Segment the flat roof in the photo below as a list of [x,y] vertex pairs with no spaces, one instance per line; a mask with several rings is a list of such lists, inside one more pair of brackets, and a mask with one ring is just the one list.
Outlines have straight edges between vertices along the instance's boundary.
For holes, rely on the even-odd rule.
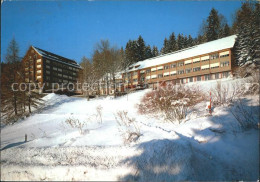
[[[134,67],[131,69],[126,71],[132,71],[155,66],[164,64],[189,58],[194,57],[212,52],[214,52],[225,49],[232,48],[233,48],[235,43],[236,35],[231,35],[233,36],[230,36],[212,41],[194,46],[170,53],[162,55],[148,59],[141,61],[138,62],[128,67]],[[135,66],[139,66],[136,69]]]

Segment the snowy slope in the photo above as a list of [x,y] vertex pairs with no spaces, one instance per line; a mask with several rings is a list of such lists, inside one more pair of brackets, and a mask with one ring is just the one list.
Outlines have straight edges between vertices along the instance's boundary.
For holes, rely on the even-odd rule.
[[[259,148],[258,143],[259,131],[254,129],[245,131],[241,129],[238,123],[226,107],[216,107],[212,116],[208,116],[205,110],[205,103],[200,103],[195,107],[196,111],[189,113],[185,122],[179,125],[152,118],[146,117],[137,113],[136,105],[148,90],[143,90],[115,99],[111,97],[99,98],[88,101],[86,99],[50,94],[44,97],[45,107],[31,116],[15,124],[1,129],[1,180],[127,180],[150,181],[195,180],[257,180],[259,169]],[[114,116],[116,112],[123,110],[128,111],[129,116],[135,118],[142,134],[137,142],[125,145]],[[68,118],[74,118],[86,124],[81,135],[77,128],[72,128],[64,122]],[[216,81],[200,82],[199,86],[206,92],[210,91],[216,85]],[[246,98],[250,107],[259,108],[259,99],[256,95]],[[96,118],[96,109],[99,105],[103,108],[102,124]],[[227,79],[223,83],[229,84],[236,81]],[[28,142],[24,142],[24,134],[28,134]]]

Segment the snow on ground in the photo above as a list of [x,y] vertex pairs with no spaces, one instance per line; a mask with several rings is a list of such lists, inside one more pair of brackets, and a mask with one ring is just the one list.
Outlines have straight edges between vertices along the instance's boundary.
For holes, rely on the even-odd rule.
[[[181,124],[175,124],[137,114],[136,106],[144,94],[151,90],[138,91],[119,98],[105,97],[96,98],[89,101],[83,98],[69,97],[62,95],[50,94],[44,97],[45,106],[37,112],[13,125],[1,128],[1,180],[121,180],[154,181],[193,180],[259,180],[259,148],[258,143],[259,131],[255,129],[242,130],[238,123],[232,115],[227,107],[215,107],[212,117],[206,114],[205,103],[200,103],[195,107],[195,111],[188,115],[186,121]],[[128,111],[129,117],[135,118],[142,134],[136,143],[125,144],[115,119],[116,111]],[[77,128],[72,128],[64,122],[69,118],[74,118],[85,124],[81,134]],[[259,100],[258,96],[245,97],[250,108],[259,109]],[[198,83],[200,87],[207,92],[216,86],[216,81]],[[96,109],[100,105],[102,109],[102,124],[98,119]],[[227,79],[222,81],[228,84],[234,82],[234,80]],[[24,135],[28,134],[28,142],[24,142]]]

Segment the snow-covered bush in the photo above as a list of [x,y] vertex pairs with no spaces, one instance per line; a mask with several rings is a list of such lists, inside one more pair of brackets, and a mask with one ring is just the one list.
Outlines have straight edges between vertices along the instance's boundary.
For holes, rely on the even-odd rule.
[[72,117],[67,118],[65,121],[65,123],[71,127],[72,128],[76,128],[78,129],[80,134],[84,134],[83,129],[83,128],[86,124],[84,122],[80,122],[79,119],[77,119],[71,116]]
[[174,86],[160,87],[156,90],[149,92],[142,98],[141,102],[138,106],[139,113],[142,114],[146,114],[151,115],[155,117],[162,117],[166,120],[172,122],[179,121],[180,124],[181,120],[185,118],[188,109],[192,107],[196,104],[204,100],[204,98],[203,94],[198,88],[194,87],[185,87],[182,85],[177,85],[179,86]]
[[119,127],[119,131],[121,132],[124,139],[124,144],[134,142],[141,136],[140,129],[140,128],[137,123],[135,118],[129,117],[127,111],[121,110],[123,111],[117,111],[117,113],[115,115],[116,122],[118,123]]

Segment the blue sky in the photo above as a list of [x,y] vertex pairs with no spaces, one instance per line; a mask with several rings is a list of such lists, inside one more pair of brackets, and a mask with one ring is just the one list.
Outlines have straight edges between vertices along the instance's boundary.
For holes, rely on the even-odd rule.
[[159,49],[162,47],[164,38],[169,36],[173,32],[186,34],[190,34],[194,37],[197,36],[202,20],[207,18],[212,7],[216,9],[227,18],[229,24],[232,24],[232,17],[237,9],[241,6],[241,2],[237,1],[166,1],[135,1],[131,2],[127,1],[119,2],[121,1],[68,1],[49,1],[45,2],[41,1],[37,2],[33,1],[17,2],[19,1],[7,1],[2,4],[1,19],[1,60],[3,60],[6,54],[6,50],[11,39],[15,36],[20,48],[20,56],[24,56],[29,46],[32,45],[74,60],[79,62],[83,56],[90,57],[97,42],[103,39],[108,39],[112,45],[116,45],[119,48],[126,45],[126,42],[130,39],[136,39],[141,34],[147,44],[156,45]]

